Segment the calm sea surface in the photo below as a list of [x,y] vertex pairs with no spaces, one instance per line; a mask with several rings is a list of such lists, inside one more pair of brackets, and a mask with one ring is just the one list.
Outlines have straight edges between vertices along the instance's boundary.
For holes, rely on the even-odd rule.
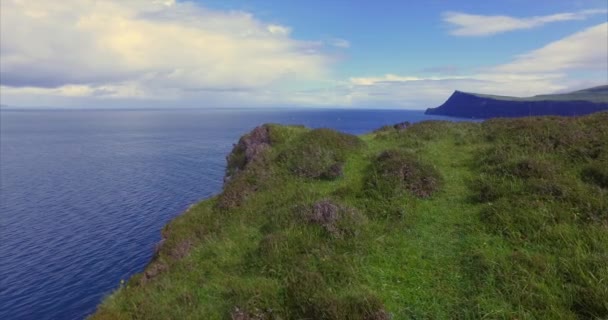
[[115,289],[121,281],[142,270],[151,257],[155,243],[160,240],[160,229],[191,204],[220,192],[226,155],[240,136],[261,123],[303,124],[310,127],[328,127],[355,134],[366,133],[383,125],[406,121],[414,122],[444,117],[426,116],[420,111],[356,110],[307,110],[274,111],[251,110],[66,110],[27,111],[3,110],[0,114],[0,319],[82,319],[92,312],[103,297]]

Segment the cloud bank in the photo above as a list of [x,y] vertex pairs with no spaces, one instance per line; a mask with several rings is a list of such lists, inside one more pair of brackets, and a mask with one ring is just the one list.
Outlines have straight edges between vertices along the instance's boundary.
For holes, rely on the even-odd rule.
[[584,20],[591,16],[601,14],[605,15],[608,14],[608,10],[604,9],[590,9],[576,12],[560,13],[551,15],[522,18],[498,15],[477,15],[458,12],[447,12],[443,13],[443,21],[448,23],[452,28],[449,33],[456,36],[486,36],[518,30],[536,28],[550,23],[577,20]]
[[573,70],[586,71],[601,70],[605,71],[608,70],[608,22],[594,26],[533,51],[519,56],[512,62],[496,67],[492,70],[498,72],[529,73],[548,73],[563,72]]
[[13,88],[73,96],[92,95],[114,97],[165,97],[176,96],[186,92],[240,92],[263,89],[277,83],[285,84],[291,81],[308,81],[324,78],[331,60],[316,44],[292,39],[289,27],[260,21],[248,13],[213,11],[192,3],[183,2],[134,0],[126,1],[85,1],[77,0],[43,1],[2,0],[0,9],[1,15],[0,77],[2,86]]
[[[418,109],[436,106],[444,101],[455,89],[483,93],[524,96],[608,83],[608,23],[602,23],[513,58],[503,64],[467,69],[457,65],[429,66],[411,74],[401,74],[361,75],[338,79],[331,74],[333,66],[343,55],[338,51],[349,50],[351,44],[348,40],[329,36],[321,40],[295,40],[289,26],[262,21],[247,12],[210,10],[196,4],[187,2],[135,0],[125,1],[114,0],[100,1],[66,0],[60,2],[12,0],[1,0],[0,5],[0,90],[3,104],[30,106],[121,107],[160,106],[210,107],[231,106],[245,107],[266,106],[396,107]],[[589,11],[525,19],[512,25],[536,26],[543,23],[579,18],[597,13]],[[471,35],[474,25],[461,22],[465,35]],[[490,30],[495,33],[509,29],[503,25]]]

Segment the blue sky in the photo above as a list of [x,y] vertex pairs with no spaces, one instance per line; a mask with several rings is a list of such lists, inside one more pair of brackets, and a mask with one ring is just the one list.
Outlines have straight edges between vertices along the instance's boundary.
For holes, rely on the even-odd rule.
[[337,68],[342,76],[349,76],[353,74],[412,73],[429,68],[447,66],[459,66],[464,68],[508,62],[514,55],[532,50],[588,27],[607,21],[607,14],[597,14],[585,19],[550,24],[531,30],[509,32],[493,37],[454,37],[449,34],[450,26],[442,20],[442,12],[461,12],[483,15],[506,15],[521,18],[592,9],[607,9],[607,1],[512,0],[498,1],[448,1],[444,0],[414,1],[391,0],[387,1],[318,0],[298,1],[259,1],[212,0],[199,2],[210,7],[225,10],[241,10],[253,13],[264,20],[291,27],[294,38],[311,40],[338,38],[349,40],[351,47],[345,54],[345,59]]
[[454,90],[521,96],[562,91],[608,83],[608,3],[604,0],[569,1],[527,0],[481,1],[387,1],[325,1],[199,0],[192,2],[165,0],[97,1],[69,0],[60,2],[3,0],[1,4],[0,96],[2,104],[14,106],[107,107],[141,106],[218,107],[267,107],[282,106],[423,109],[441,103]]

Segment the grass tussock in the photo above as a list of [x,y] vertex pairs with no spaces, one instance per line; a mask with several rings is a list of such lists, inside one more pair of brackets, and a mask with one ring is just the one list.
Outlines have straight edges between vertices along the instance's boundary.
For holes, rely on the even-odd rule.
[[285,164],[289,171],[298,176],[306,178],[332,180],[341,176],[343,168],[349,154],[363,147],[364,144],[358,137],[328,129],[317,129],[305,133],[290,143],[281,155],[281,159]]
[[608,198],[606,162],[608,158],[608,112],[577,118],[546,117],[490,120],[483,123],[428,122],[390,126],[358,138],[326,129],[263,125],[242,138],[229,156],[226,182],[222,194],[196,205],[168,225],[162,232],[163,239],[146,270],[122,285],[100,305],[92,319],[350,319],[373,320],[404,319],[608,319]]
[[605,189],[608,189],[608,161],[593,161],[582,169],[581,173],[582,179],[586,182],[593,184]]
[[440,189],[442,184],[442,178],[440,174],[434,167],[419,160],[414,153],[395,149],[381,152],[371,164],[367,178],[366,185],[368,192],[389,198],[399,195],[406,191],[415,196],[421,198],[428,198]]

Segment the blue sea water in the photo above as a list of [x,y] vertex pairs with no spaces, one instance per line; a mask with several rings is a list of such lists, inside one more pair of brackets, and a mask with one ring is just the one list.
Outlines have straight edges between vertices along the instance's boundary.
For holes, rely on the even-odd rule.
[[94,311],[98,303],[119,285],[120,280],[142,271],[152,255],[154,246],[160,239],[160,230],[170,220],[185,210],[189,205],[219,192],[221,188],[226,156],[240,136],[261,123],[303,124],[310,127],[328,127],[355,134],[365,133],[383,125],[406,121],[414,122],[430,119],[447,119],[439,116],[425,116],[421,111],[369,110],[214,110],[0,110],[0,319],[82,319]]

